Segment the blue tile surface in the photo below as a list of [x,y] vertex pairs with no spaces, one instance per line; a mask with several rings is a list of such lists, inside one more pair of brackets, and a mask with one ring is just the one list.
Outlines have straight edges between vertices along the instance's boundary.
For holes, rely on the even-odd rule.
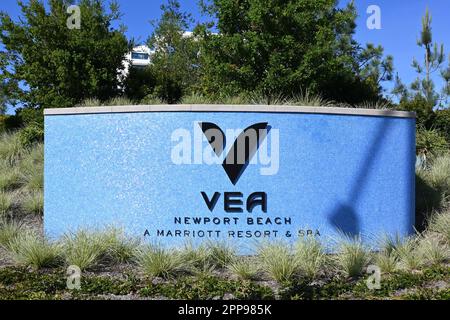
[[[127,234],[171,246],[178,246],[190,240],[194,242],[210,239],[230,240],[244,252],[258,241],[258,231],[272,239],[296,241],[300,230],[319,231],[321,240],[336,239],[338,233],[361,234],[367,242],[374,244],[376,238],[384,234],[404,236],[413,233],[414,217],[414,205],[415,119],[409,118],[343,115],[286,113],[192,112],[148,112],[45,116],[45,232],[53,238],[80,228],[100,228],[113,225],[124,228]],[[279,169],[277,174],[266,176],[260,174],[260,164],[250,164],[235,186],[231,183],[220,164],[175,165],[171,159],[172,148],[178,143],[171,141],[172,132],[181,127],[192,133],[197,122],[214,122],[223,129],[242,129],[258,122],[268,122],[272,129],[279,129],[280,149]],[[267,214],[257,207],[251,213],[225,213],[223,206],[223,192],[242,192],[245,197],[256,191],[267,192]],[[239,218],[238,224],[178,225],[174,223],[175,217]],[[291,218],[291,224],[275,225],[248,225],[248,217]],[[222,193],[213,212],[209,211],[201,195],[201,190],[211,195],[215,192]],[[157,236],[157,230],[170,231],[189,232],[189,236]],[[213,231],[213,238],[201,237],[202,232]],[[243,231],[244,238],[237,237],[237,231]],[[208,142],[204,139],[203,148],[208,149]],[[266,138],[270,147],[271,131]],[[251,234],[251,238],[245,237],[247,231]],[[236,232],[231,238],[228,231]]]

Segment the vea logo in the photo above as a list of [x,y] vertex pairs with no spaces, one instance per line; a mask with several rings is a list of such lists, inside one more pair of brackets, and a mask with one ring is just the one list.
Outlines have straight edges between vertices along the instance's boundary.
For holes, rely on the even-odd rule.
[[236,184],[248,165],[256,165],[260,166],[260,175],[275,175],[279,169],[279,129],[271,128],[268,122],[262,122],[253,124],[244,129],[234,128],[220,128],[216,123],[197,121],[193,123],[192,131],[184,128],[179,128],[173,131],[171,136],[171,140],[174,144],[171,152],[171,159],[174,164],[179,165],[201,164],[212,165],[221,165],[233,185]]

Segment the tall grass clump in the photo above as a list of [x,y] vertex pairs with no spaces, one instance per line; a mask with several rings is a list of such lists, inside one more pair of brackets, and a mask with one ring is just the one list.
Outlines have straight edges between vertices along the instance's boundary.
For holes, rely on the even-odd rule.
[[447,208],[441,212],[436,212],[431,216],[430,221],[428,226],[428,230],[435,233],[439,234],[448,242],[446,243],[450,243],[450,207]]
[[206,246],[208,253],[208,261],[210,264],[219,268],[224,268],[236,258],[236,252],[233,246],[225,242],[215,241],[211,241],[206,244]]
[[13,220],[9,220],[2,218],[0,218],[0,247],[7,249],[9,245],[9,243],[19,235],[22,231],[22,225],[17,222]]
[[402,239],[399,235],[394,236],[394,237],[387,235],[381,238],[378,242],[378,247],[381,249],[376,253],[374,257],[375,264],[379,267],[383,273],[391,273],[395,272],[398,268],[399,260],[396,250],[402,243]]
[[370,109],[387,110],[392,109],[392,106],[390,102],[388,101],[379,100],[377,101],[366,101],[361,103],[356,106],[356,108]]
[[260,269],[256,261],[247,257],[239,257],[230,263],[227,268],[236,277],[241,280],[252,280],[256,278],[260,270]]
[[166,103],[161,99],[151,94],[150,94],[146,96],[140,101],[141,106],[142,105],[161,105]]
[[7,215],[11,209],[13,205],[13,195],[10,193],[2,191],[0,191],[0,217],[3,217]]
[[100,237],[94,232],[89,232],[84,230],[80,230],[74,233],[68,233],[63,236],[62,247],[63,256],[67,265],[76,265],[82,270],[94,267],[100,263],[100,258],[104,252],[105,244],[102,242]]
[[199,270],[205,267],[210,265],[209,260],[210,254],[207,246],[203,244],[201,245],[195,246],[190,242],[186,242],[180,252],[182,258],[186,263],[189,266],[195,270]]
[[369,250],[363,243],[360,237],[352,238],[349,237],[342,239],[338,245],[338,254],[334,257],[335,263],[338,268],[338,270],[348,277],[356,277],[360,276],[363,272],[365,267],[370,263],[371,259],[371,255]]
[[395,253],[398,257],[399,263],[399,269],[408,271],[417,270],[424,264],[424,260],[423,256],[420,251],[417,250],[418,246],[418,237],[408,237],[401,242],[395,249]]
[[441,264],[449,260],[450,256],[450,251],[449,247],[441,242],[439,238],[429,234],[427,234],[419,238],[417,250],[419,256],[423,257],[424,263],[432,266]]
[[22,178],[22,183],[30,192],[36,191],[40,191],[43,189],[44,181],[43,172],[44,168],[44,148],[42,143],[37,143],[39,144],[35,144],[28,154],[24,157],[19,166],[21,172]]
[[259,245],[257,258],[263,272],[272,279],[280,283],[290,283],[298,276],[298,261],[288,245],[280,242],[274,242],[272,243],[267,243]]
[[44,205],[44,201],[43,192],[41,191],[33,191],[24,197],[22,204],[24,210],[27,214],[31,214],[42,215],[43,213]]
[[19,162],[28,151],[28,148],[23,146],[20,139],[20,135],[17,133],[8,134],[10,133],[4,133],[0,135],[0,159],[2,159],[6,162],[11,166],[14,166],[19,163]]
[[295,245],[294,251],[298,264],[299,271],[303,274],[310,279],[315,279],[321,270],[327,262],[327,255],[321,243],[317,239],[310,237],[305,238],[300,238]]
[[6,161],[2,161],[1,163],[0,161],[0,191],[10,191],[18,188],[21,184],[21,176],[20,171],[16,168],[18,167],[10,167],[6,163]]
[[305,106],[314,106],[318,107],[322,106],[325,107],[332,106],[333,102],[328,100],[324,98],[319,94],[315,94],[311,92],[311,91],[307,89],[308,90],[302,90],[297,94],[287,101],[286,104],[290,105]]
[[39,269],[46,267],[50,267],[57,266],[60,261],[60,253],[61,253],[59,245],[49,242],[48,240],[34,232],[29,231],[22,232],[10,241],[7,248],[10,256],[15,263],[22,265]]
[[95,98],[88,98],[84,100],[79,104],[75,106],[77,107],[97,107],[102,105],[101,101],[99,99]]
[[435,187],[443,194],[443,198],[448,200],[450,196],[450,153],[437,156],[432,160],[432,164],[428,172],[428,179],[434,187]]
[[212,99],[209,98],[201,94],[197,93],[192,93],[192,94],[185,96],[183,96],[181,100],[181,104],[209,104],[213,103]]
[[105,106],[128,106],[135,105],[135,103],[131,100],[125,97],[116,97],[109,100],[104,103]]
[[149,245],[137,250],[136,257],[136,261],[139,268],[146,276],[155,277],[159,277],[167,279],[173,276],[184,269],[185,267],[184,261],[181,254],[174,250],[164,248],[158,245]]
[[138,239],[134,239],[126,237],[122,230],[117,228],[109,228],[102,232],[97,235],[98,241],[102,244],[101,253],[103,259],[116,264],[127,263],[132,261],[134,257],[136,251],[140,243]]

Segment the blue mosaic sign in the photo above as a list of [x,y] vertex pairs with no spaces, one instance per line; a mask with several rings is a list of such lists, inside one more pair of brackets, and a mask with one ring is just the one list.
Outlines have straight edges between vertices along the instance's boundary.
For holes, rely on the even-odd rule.
[[245,249],[262,240],[283,240],[294,241],[300,237],[310,236],[332,239],[340,233],[360,235],[370,242],[384,234],[405,236],[412,233],[414,224],[415,115],[404,112],[327,108],[248,106],[140,106],[128,107],[53,109],[45,111],[45,204],[44,225],[48,236],[57,237],[69,231],[110,226],[121,227],[130,235],[171,246],[179,246],[189,242],[225,240]]

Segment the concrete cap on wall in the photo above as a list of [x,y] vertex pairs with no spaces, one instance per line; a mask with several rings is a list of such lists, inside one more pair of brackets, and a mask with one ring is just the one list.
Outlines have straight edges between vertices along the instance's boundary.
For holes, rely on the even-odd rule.
[[141,105],[119,106],[86,107],[60,108],[45,109],[43,114],[47,116],[56,115],[72,115],[95,114],[120,113],[158,112],[238,112],[261,113],[296,113],[319,114],[344,115],[367,116],[389,117],[410,118],[416,118],[416,112],[375,109],[347,108],[333,107],[290,106],[288,105],[234,105],[212,104],[197,105],[185,104],[179,105]]

